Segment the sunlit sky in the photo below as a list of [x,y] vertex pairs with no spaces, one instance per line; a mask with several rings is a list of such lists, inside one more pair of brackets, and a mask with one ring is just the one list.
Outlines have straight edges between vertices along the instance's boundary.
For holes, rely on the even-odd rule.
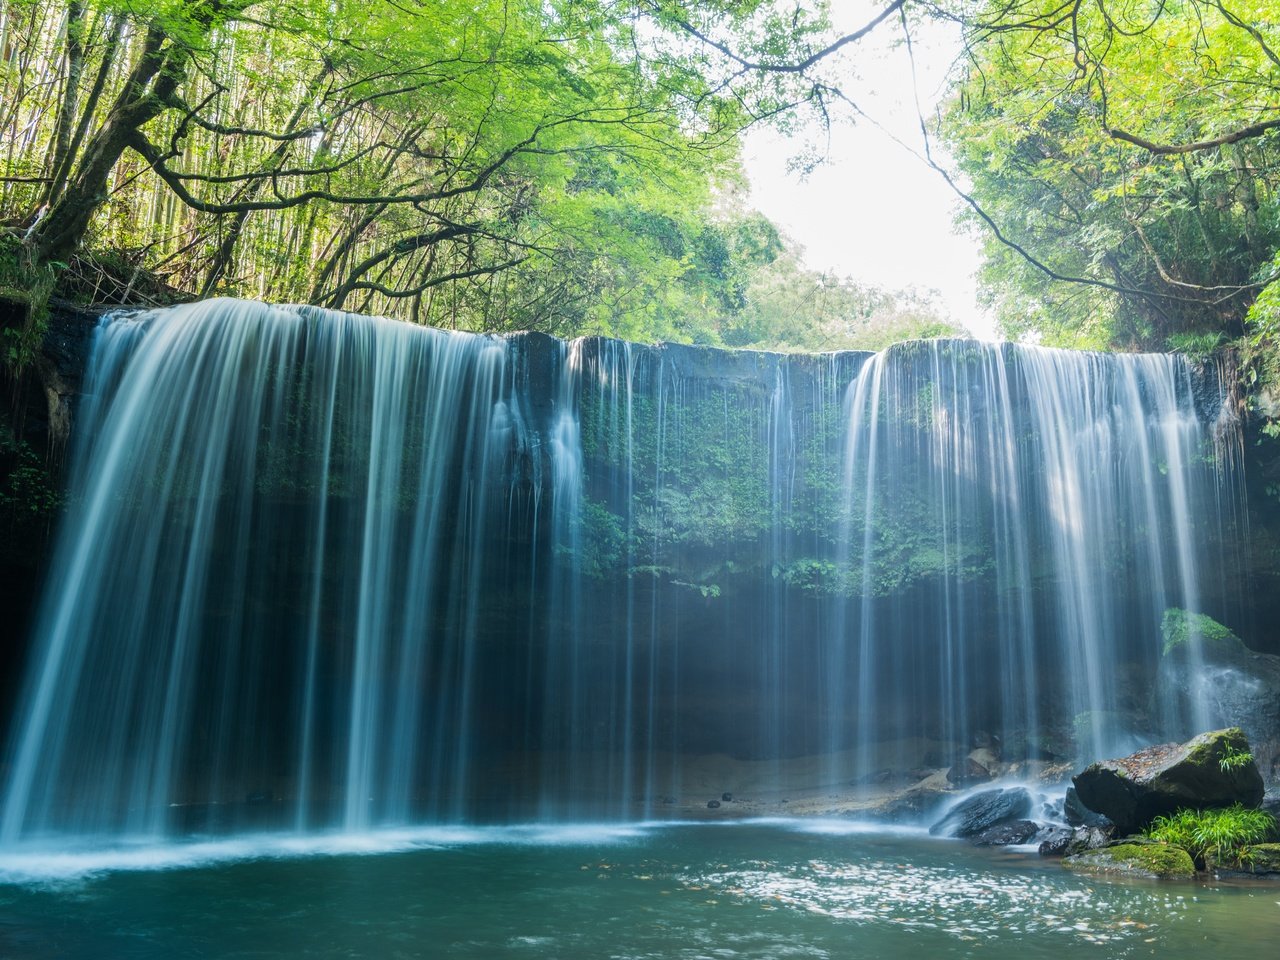
[[[828,133],[815,127],[807,137],[787,139],[773,129],[757,129],[748,135],[744,155],[751,186],[751,202],[804,248],[807,266],[891,289],[936,289],[948,316],[982,338],[994,338],[993,319],[976,304],[977,240],[954,229],[954,219],[961,203],[942,178],[911,151],[923,152],[910,63],[896,23],[890,20],[857,44],[853,72],[839,75],[843,89],[870,119],[838,122]],[[918,95],[926,116],[941,97],[948,72],[958,49],[958,35],[941,25],[914,37]],[[824,151],[827,161],[805,177],[788,169],[788,161],[804,149],[806,139]],[[839,25],[848,30],[866,21],[870,4],[839,4]]]

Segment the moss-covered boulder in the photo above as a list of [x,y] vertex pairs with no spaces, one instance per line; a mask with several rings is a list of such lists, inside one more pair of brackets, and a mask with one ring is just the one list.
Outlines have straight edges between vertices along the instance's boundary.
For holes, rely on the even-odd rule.
[[1229,629],[1206,616],[1172,608],[1165,613],[1162,624],[1164,647],[1155,694],[1161,707],[1185,718],[1198,712],[1212,724],[1239,725],[1249,738],[1263,779],[1273,790],[1280,786],[1280,656],[1253,651]]
[[1172,814],[1182,808],[1203,809],[1228,807],[1238,803],[1253,809],[1261,803],[1264,793],[1263,779],[1251,757],[1248,739],[1238,727],[1204,733],[1185,743],[1154,746],[1123,758],[1094,763],[1072,779],[1078,796],[1084,806],[1111,819],[1120,835],[1136,833],[1150,824],[1155,817]]
[[1240,862],[1241,869],[1256,875],[1267,875],[1280,877],[1280,843],[1264,843],[1249,846],[1244,848],[1241,853]]
[[1141,842],[1122,842],[1102,848],[1064,857],[1063,865],[1074,872],[1153,879],[1167,879],[1190,878],[1195,875],[1195,866],[1190,856],[1184,849],[1170,844]]
[[1211,854],[1205,856],[1205,869],[1220,878],[1244,878],[1255,877],[1273,880],[1280,880],[1280,843],[1271,842],[1250,845],[1240,848],[1237,854],[1221,860]]
[[1167,656],[1182,653],[1192,648],[1193,642],[1198,641],[1203,655],[1221,651],[1232,652],[1245,648],[1243,642],[1227,627],[1206,615],[1187,611],[1177,608],[1169,608],[1162,614],[1161,631],[1163,642],[1163,654]]

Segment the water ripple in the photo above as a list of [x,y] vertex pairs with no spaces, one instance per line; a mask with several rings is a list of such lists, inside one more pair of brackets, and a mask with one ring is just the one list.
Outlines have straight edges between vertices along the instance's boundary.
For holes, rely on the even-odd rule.
[[816,859],[800,864],[746,863],[740,868],[680,876],[688,889],[708,888],[767,908],[793,910],[860,924],[893,924],[906,929],[941,931],[962,940],[978,941],[1015,935],[1036,936],[1054,934],[1097,943],[1117,943],[1154,937],[1160,923],[1149,918],[1185,909],[1184,896],[1146,888],[1071,889],[1027,874],[961,871],[949,866],[934,866],[883,859],[849,862]]

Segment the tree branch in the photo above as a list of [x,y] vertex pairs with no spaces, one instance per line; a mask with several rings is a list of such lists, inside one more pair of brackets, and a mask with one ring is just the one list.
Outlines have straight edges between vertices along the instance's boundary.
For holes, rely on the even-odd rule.
[[370,290],[392,299],[406,299],[420,294],[433,287],[447,283],[497,273],[517,266],[527,258],[521,257],[499,263],[437,276],[432,278],[413,288],[402,290],[395,290],[378,283],[367,281],[358,282],[352,285],[352,292],[361,289]]
[[893,2],[860,28],[837,39],[827,46],[794,63],[769,63],[750,60],[736,53],[726,44],[715,40],[681,17],[671,17],[672,22],[695,39],[718,52],[746,70],[773,73],[802,74],[820,61],[837,52],[844,47],[861,39],[906,5],[907,0],[893,0]]
[[1280,128],[1280,118],[1251,125],[1213,139],[1183,144],[1162,145],[1114,128],[1104,128],[1107,134],[1114,139],[1130,143],[1157,155],[1177,155],[1205,151],[1263,135],[1273,129]]

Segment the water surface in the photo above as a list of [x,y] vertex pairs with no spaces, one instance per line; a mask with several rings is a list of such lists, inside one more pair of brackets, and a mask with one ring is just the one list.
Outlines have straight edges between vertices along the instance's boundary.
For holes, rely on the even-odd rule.
[[867,832],[845,823],[780,821],[726,824],[669,824],[616,827],[439,828],[351,837],[250,839],[60,856],[0,853],[0,957],[18,960],[208,957],[266,960],[289,957],[396,958],[683,958],[1019,957],[1160,957],[1166,960],[1270,956],[1280,932],[1280,887],[1240,883],[1120,883],[1079,877],[1025,852],[978,850],[960,842]]

